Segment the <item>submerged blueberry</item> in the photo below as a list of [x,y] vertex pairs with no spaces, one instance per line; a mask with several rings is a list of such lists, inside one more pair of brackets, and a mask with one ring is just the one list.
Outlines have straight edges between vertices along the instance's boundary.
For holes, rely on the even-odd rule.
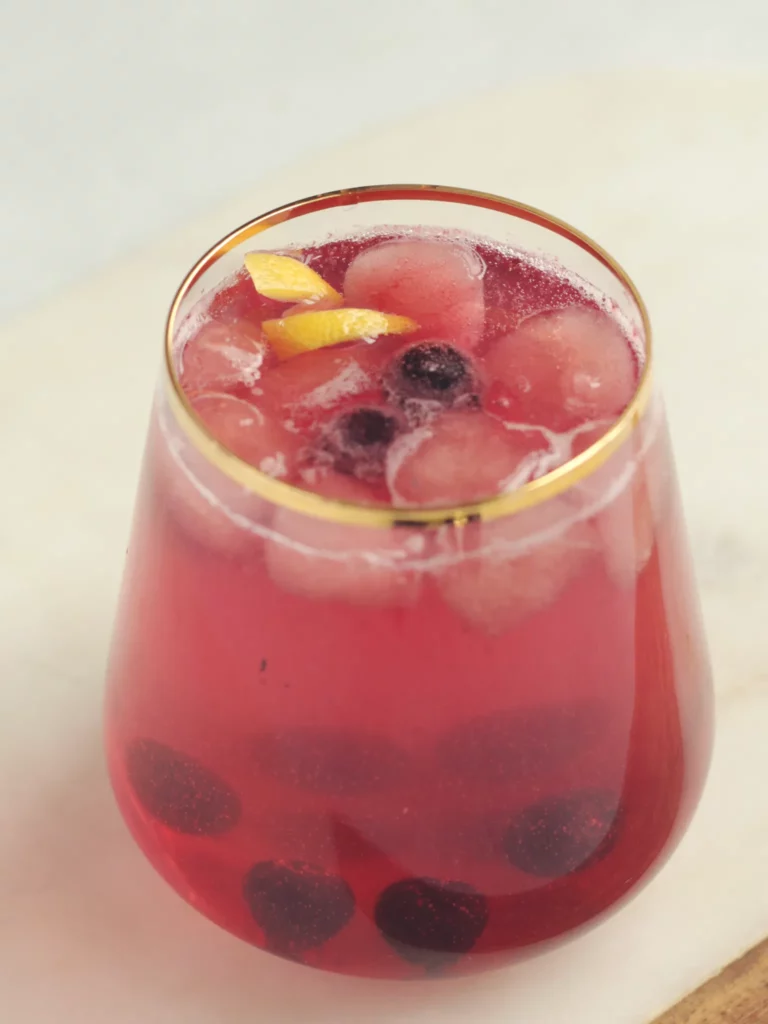
[[616,795],[607,791],[592,789],[585,789],[563,796],[549,797],[527,807],[514,818],[506,831],[503,844],[507,858],[512,865],[529,874],[546,878],[557,878],[586,867],[602,858],[611,848],[616,836],[619,805]]
[[461,398],[470,397],[476,389],[476,379],[469,359],[460,350],[443,341],[426,341],[406,348],[394,361],[387,376],[386,387],[401,404],[410,400],[434,401],[448,408],[453,405]]
[[268,948],[278,954],[292,958],[308,950],[321,946],[343,929],[353,916],[355,908],[355,899],[351,889],[342,878],[300,861],[264,861],[256,864],[247,872],[243,884],[243,895],[252,916],[264,933]]
[[380,894],[375,907],[375,923],[385,939],[403,959],[431,970],[447,966],[472,949],[485,928],[488,920],[487,900],[470,886],[460,882],[445,882],[427,878],[408,878],[391,885]]
[[360,408],[342,417],[339,426],[343,436],[349,445],[368,448],[381,444],[385,445],[391,442],[397,431],[397,422],[395,418],[376,408]]
[[388,447],[399,431],[400,425],[397,418],[383,409],[372,407],[361,407],[341,415],[331,423],[324,436],[324,446],[333,458],[334,467],[337,471],[367,479],[382,476]]
[[126,752],[126,768],[128,777],[135,794],[146,811],[163,824],[180,833],[203,836],[216,836],[227,832],[237,824],[241,814],[241,801],[230,785],[198,762],[152,739],[140,738],[130,744]]

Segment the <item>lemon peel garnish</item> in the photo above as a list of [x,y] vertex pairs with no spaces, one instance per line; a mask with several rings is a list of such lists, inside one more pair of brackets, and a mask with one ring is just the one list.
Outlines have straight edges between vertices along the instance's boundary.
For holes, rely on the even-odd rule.
[[246,255],[244,259],[245,266],[257,291],[265,297],[279,301],[297,303],[303,301],[330,300],[340,306],[344,298],[334,289],[313,269],[299,260],[289,256],[266,252],[254,252]]
[[287,359],[305,352],[342,343],[363,339],[374,339],[380,335],[403,334],[418,330],[418,324],[410,318],[368,309],[342,308],[338,309],[304,312],[282,318],[265,321],[261,325],[265,336],[280,359]]

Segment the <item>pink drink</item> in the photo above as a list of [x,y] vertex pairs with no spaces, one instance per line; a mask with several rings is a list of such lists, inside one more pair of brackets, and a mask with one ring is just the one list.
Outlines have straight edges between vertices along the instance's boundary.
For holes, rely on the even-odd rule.
[[153,424],[113,655],[107,713],[110,769],[121,810],[145,854],[177,891],[212,920],[257,946],[324,969],[392,979],[471,971],[508,960],[590,922],[631,892],[673,846],[699,797],[709,752],[708,674],[666,433],[657,401],[608,460],[561,492],[516,514],[420,527],[413,512],[474,505],[523,487],[587,450],[633,401],[644,359],[642,341],[611,303],[561,267],[477,239],[418,233],[393,241],[384,231],[303,248],[301,256],[352,307],[412,318],[416,328],[277,358],[260,324],[332,307],[336,299],[300,306],[260,295],[244,271],[229,278],[188,315],[175,350],[180,381],[197,415],[229,450],[276,480],[406,522],[385,528],[328,518],[248,492],[209,466],[161,400]]

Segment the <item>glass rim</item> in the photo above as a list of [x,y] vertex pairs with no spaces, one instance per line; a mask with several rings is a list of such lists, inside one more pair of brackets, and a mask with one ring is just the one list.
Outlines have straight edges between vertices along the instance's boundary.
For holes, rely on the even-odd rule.
[[[214,244],[187,273],[174,297],[166,321],[164,367],[167,375],[166,392],[174,417],[201,455],[233,481],[274,505],[313,517],[345,524],[375,527],[463,525],[472,522],[495,519],[527,509],[558,495],[592,474],[618,449],[636,428],[650,400],[652,351],[651,328],[646,306],[631,278],[616,260],[591,238],[569,224],[534,207],[498,195],[462,188],[437,185],[392,184],[349,187],[303,198],[272,209],[238,227]],[[631,402],[613,425],[588,448],[559,467],[513,491],[476,502],[441,508],[401,508],[379,505],[358,505],[319,495],[269,475],[245,461],[217,441],[194,410],[182,388],[175,364],[174,341],[177,317],[182,301],[201,276],[229,251],[271,227],[310,213],[336,207],[391,199],[453,202],[505,213],[546,228],[578,245],[605,266],[628,291],[640,314],[645,342],[643,369]]]

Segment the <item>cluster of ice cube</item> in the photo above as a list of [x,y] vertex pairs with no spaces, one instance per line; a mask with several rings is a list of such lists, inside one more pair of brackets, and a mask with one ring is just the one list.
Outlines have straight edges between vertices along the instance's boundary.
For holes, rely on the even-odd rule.
[[[470,244],[443,237],[411,237],[374,243],[352,258],[343,281],[344,301],[350,306],[408,316],[420,325],[417,333],[316,349],[278,363],[252,319],[232,319],[231,303],[222,302],[224,320],[208,319],[182,348],[179,376],[196,412],[221,444],[265,473],[335,500],[360,505],[381,504],[404,508],[448,508],[481,502],[545,474],[592,444],[622,412],[632,397],[638,379],[639,360],[618,322],[587,299],[564,308],[547,309],[503,322],[497,309],[486,325],[483,260]],[[623,585],[648,559],[653,542],[654,520],[636,511],[642,503],[636,480],[622,487],[610,476],[633,471],[639,460],[630,458],[616,470],[616,462],[573,495],[537,506],[534,516],[513,516],[483,526],[481,548],[467,552],[457,528],[441,539],[411,529],[375,530],[346,526],[278,508],[264,529],[267,567],[279,586],[304,596],[382,606],[413,603],[427,574],[436,581],[445,601],[472,623],[497,631],[553,601],[594,552],[604,549],[609,570]],[[612,485],[617,499],[595,512]]]

